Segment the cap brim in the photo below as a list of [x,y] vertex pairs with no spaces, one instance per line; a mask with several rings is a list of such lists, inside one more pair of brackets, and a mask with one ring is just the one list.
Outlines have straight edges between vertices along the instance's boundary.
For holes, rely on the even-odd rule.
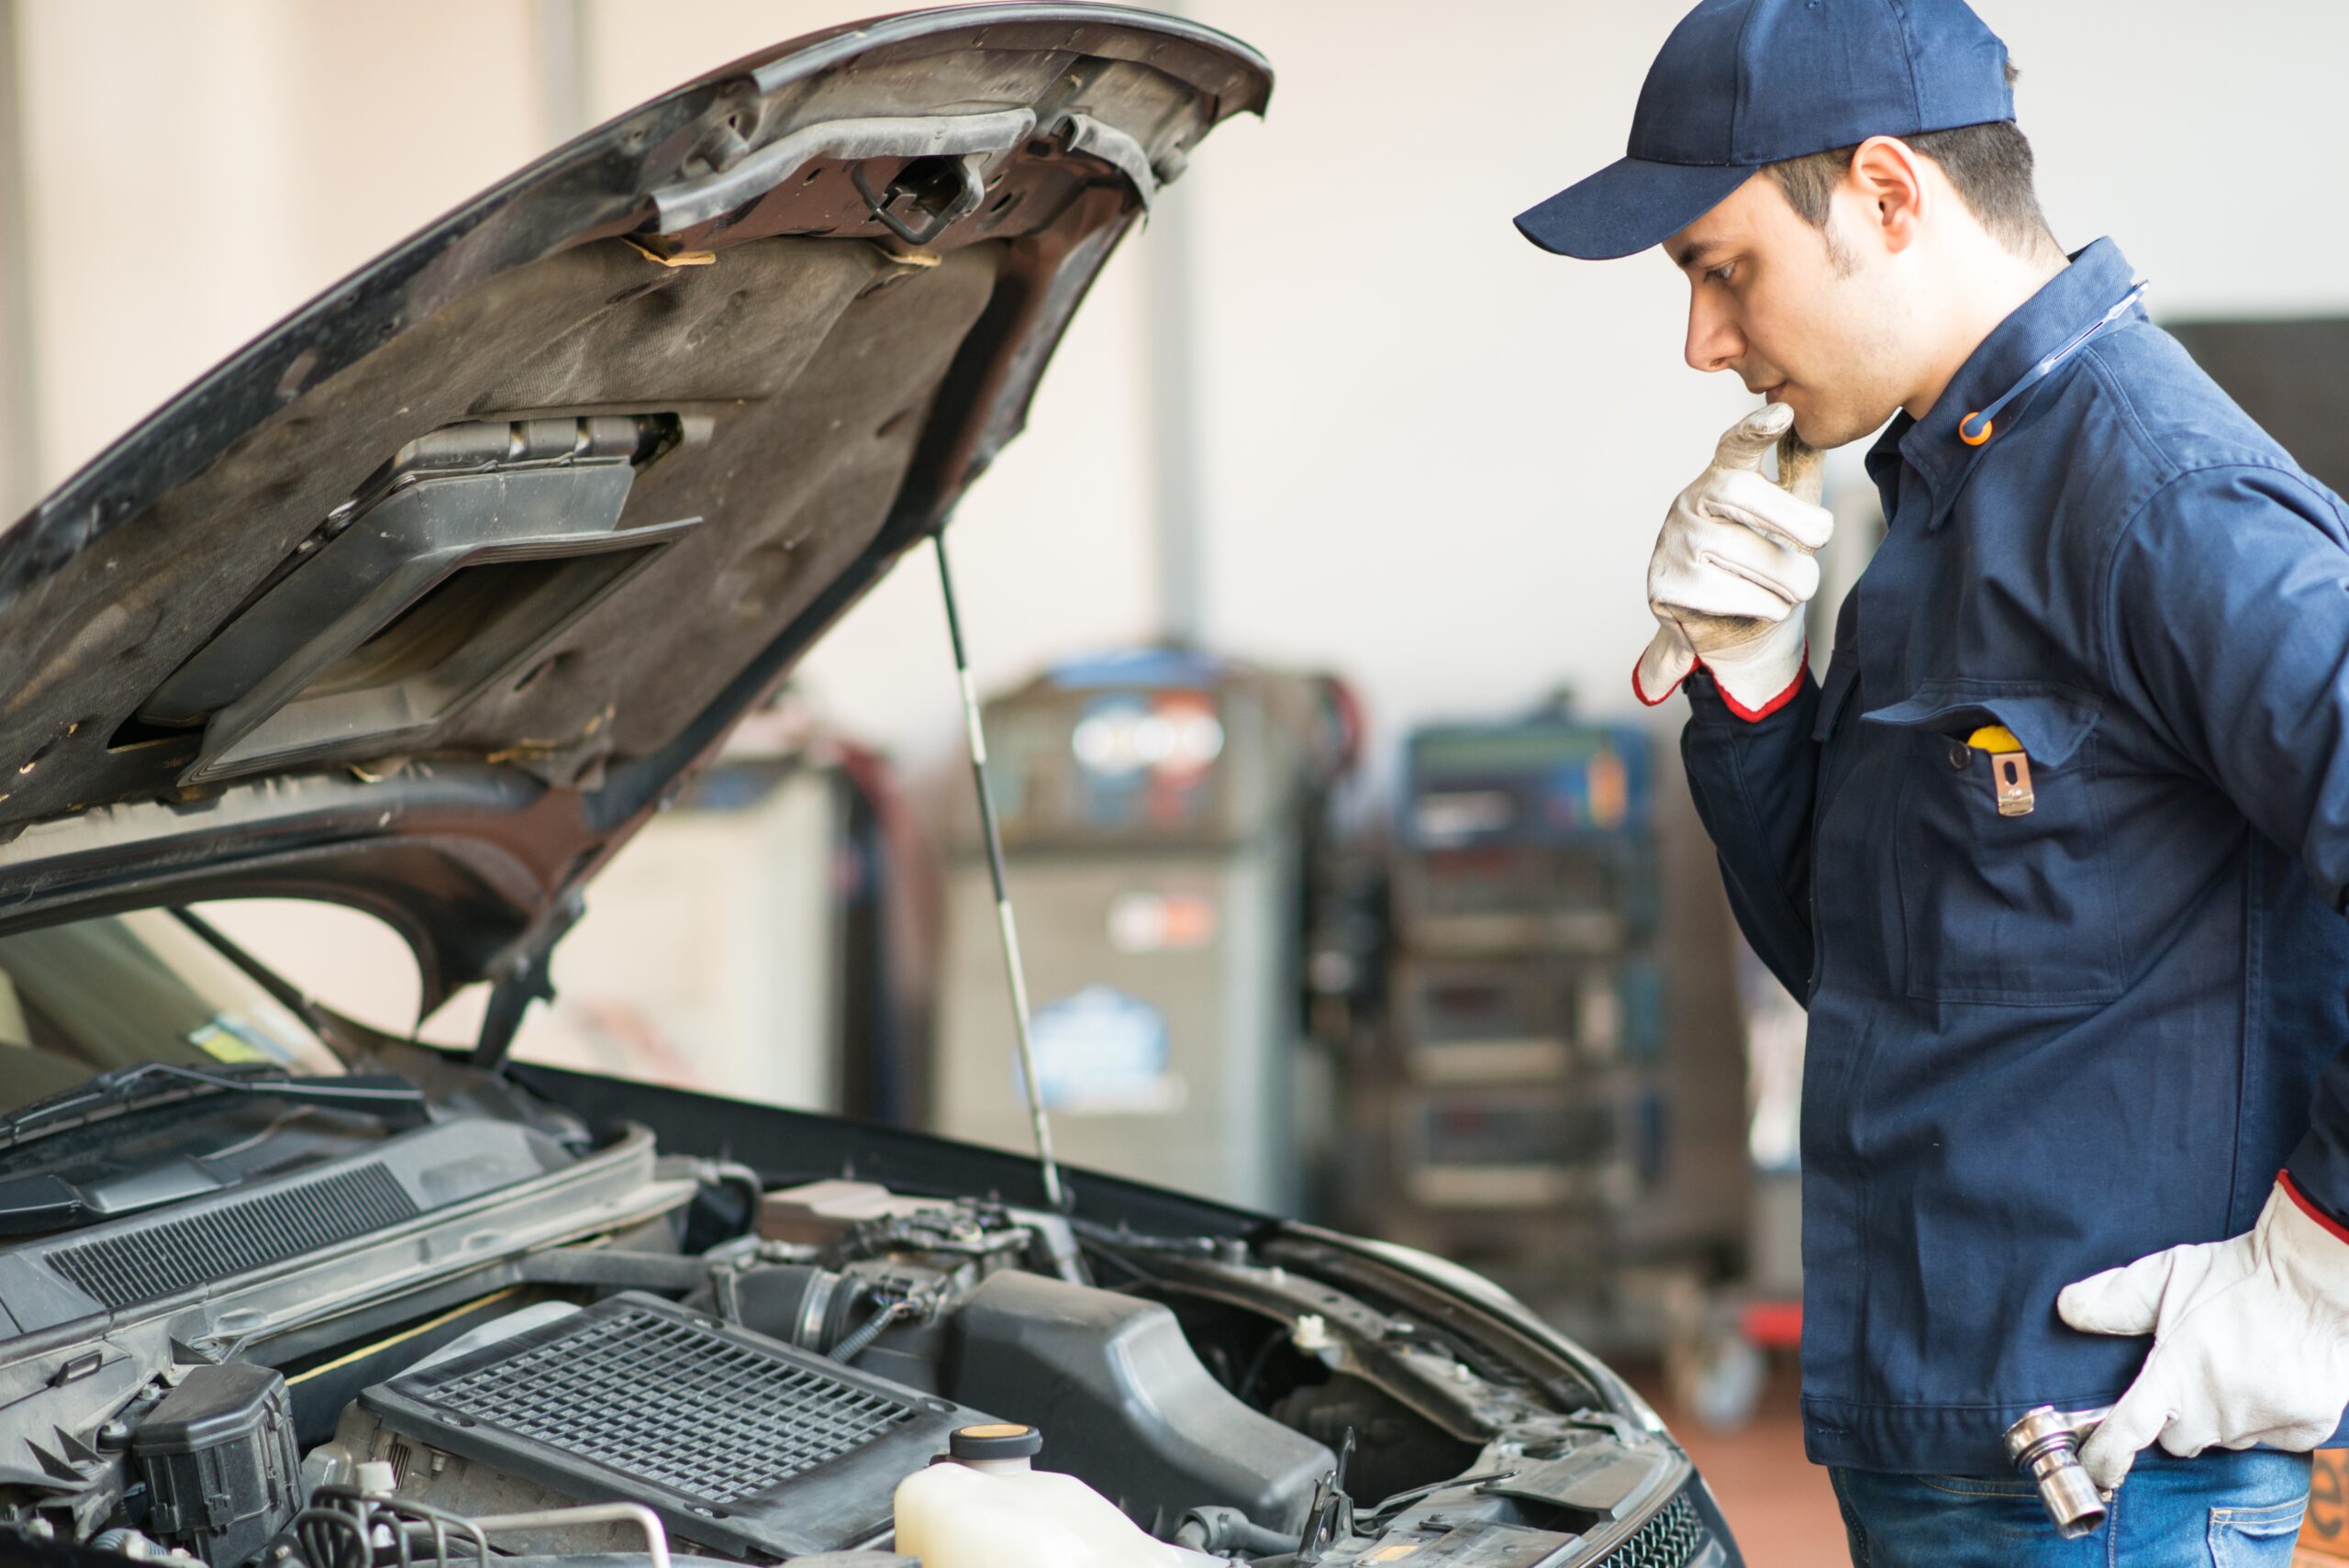
[[1742,184],[1755,171],[1751,167],[1674,164],[1625,157],[1519,215],[1514,224],[1530,241],[1553,253],[1581,259],[1614,259],[1631,255],[1656,245],[1698,220]]

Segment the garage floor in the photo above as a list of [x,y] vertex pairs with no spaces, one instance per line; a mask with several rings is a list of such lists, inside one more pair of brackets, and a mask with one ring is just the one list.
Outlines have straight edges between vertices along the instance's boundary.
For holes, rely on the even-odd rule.
[[1753,1423],[1737,1433],[1710,1433],[1685,1417],[1660,1388],[1661,1377],[1634,1373],[1633,1378],[1689,1451],[1719,1501],[1751,1568],[1833,1568],[1847,1562],[1846,1542],[1836,1503],[1824,1470],[1809,1463],[1803,1456],[1794,1368],[1789,1364],[1776,1367]]

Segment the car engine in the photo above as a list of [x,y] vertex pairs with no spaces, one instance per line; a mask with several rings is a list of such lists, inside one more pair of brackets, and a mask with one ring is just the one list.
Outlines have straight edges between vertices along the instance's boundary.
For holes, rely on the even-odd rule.
[[985,1199],[910,1195],[844,1176],[766,1190],[745,1166],[656,1155],[640,1129],[583,1151],[508,1120],[462,1118],[388,1139],[372,1154],[144,1216],[0,1248],[0,1305],[20,1331],[0,1350],[0,1530],[34,1541],[218,1568],[351,1568],[481,1560],[890,1563],[894,1491],[969,1426],[1013,1422],[1042,1433],[1041,1467],[1078,1477],[1174,1553],[1278,1564],[1379,1561],[1458,1536],[1496,1564],[1571,1560],[1637,1528],[1671,1568],[1713,1561],[1684,1457],[1582,1385],[1516,1367],[1453,1313],[1418,1310],[1371,1262],[1294,1227],[1255,1240],[1140,1235]]

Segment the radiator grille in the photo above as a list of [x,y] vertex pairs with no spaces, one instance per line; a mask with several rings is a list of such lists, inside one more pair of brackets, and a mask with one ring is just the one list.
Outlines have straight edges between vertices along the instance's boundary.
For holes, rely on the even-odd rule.
[[616,1311],[582,1314],[576,1330],[432,1386],[399,1385],[433,1407],[531,1440],[713,1504],[728,1503],[848,1454],[913,1418],[903,1403],[688,1320],[630,1307]]
[[131,1233],[82,1243],[50,1253],[48,1262],[57,1272],[110,1308],[121,1308],[161,1298],[195,1285],[288,1260],[316,1248],[351,1239],[415,1217],[419,1211],[395,1179],[378,1162],[329,1177]]
[[1597,1568],[1685,1568],[1706,1544],[1707,1534],[1697,1507],[1687,1493],[1683,1490],[1641,1526],[1631,1537],[1600,1561]]

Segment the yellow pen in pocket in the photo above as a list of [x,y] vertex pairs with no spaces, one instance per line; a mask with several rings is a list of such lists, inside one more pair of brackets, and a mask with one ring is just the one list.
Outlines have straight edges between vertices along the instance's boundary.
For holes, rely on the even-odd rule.
[[2007,727],[1995,725],[1978,728],[1967,738],[1967,746],[1991,755],[1994,800],[2000,816],[2013,817],[2030,814],[2036,805],[2028,760],[2020,741]]

